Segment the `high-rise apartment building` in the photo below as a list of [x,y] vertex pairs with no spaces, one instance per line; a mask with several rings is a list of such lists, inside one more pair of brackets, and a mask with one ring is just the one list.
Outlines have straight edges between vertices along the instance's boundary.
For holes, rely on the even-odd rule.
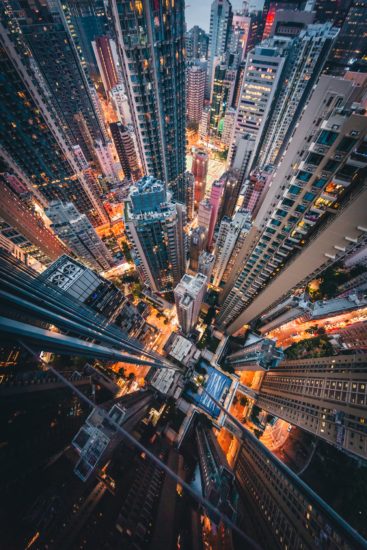
[[68,251],[67,247],[47,228],[41,218],[13,192],[4,184],[0,175],[0,193],[1,197],[0,206],[0,233],[5,237],[21,248],[29,257],[28,264],[32,266],[34,260],[42,265],[46,265]]
[[[235,486],[235,479],[234,474],[228,464],[225,456],[213,432],[213,428],[210,424],[206,424],[205,419],[199,418],[198,422],[195,428],[195,440],[197,448],[200,469],[201,483],[203,495],[212,504],[231,518],[235,518],[236,510],[237,492]],[[213,512],[208,510],[207,513],[214,521]]]
[[47,85],[44,81],[40,81],[38,73],[33,72],[34,64],[30,64],[31,58],[23,55],[24,51],[17,40],[21,35],[15,20],[8,18],[5,12],[1,12],[0,31],[0,56],[1,72],[5,77],[1,84],[0,146],[0,155],[8,170],[16,175],[38,199],[43,204],[50,200],[74,201],[80,212],[86,213],[96,225],[109,221],[100,200],[90,188],[89,184],[71,146],[68,132],[64,133],[64,125],[50,99]]
[[208,57],[208,74],[206,90],[206,93],[208,100],[211,96],[214,75],[215,63],[216,58],[221,56],[226,53],[229,42],[232,22],[232,7],[229,0],[213,0],[211,7],[210,22]]
[[28,1],[22,3],[22,8],[20,12],[15,11],[15,15],[22,32],[22,36],[30,50],[35,61],[38,69],[48,88],[49,98],[67,130],[73,143],[79,144],[88,160],[93,160],[93,140],[98,139],[104,140],[106,136],[105,131],[100,122],[92,97],[87,74],[81,63],[80,53],[77,48],[77,38],[72,36],[61,6],[56,3],[33,2]]
[[203,109],[199,126],[199,136],[201,141],[206,142],[208,141],[209,133],[210,111],[209,106],[207,106]]
[[207,288],[207,277],[201,273],[198,273],[194,276],[185,274],[179,283],[175,288],[174,293],[178,322],[183,333],[187,335],[194,329],[199,317],[200,310]]
[[239,210],[232,219],[225,216],[222,220],[220,225],[217,239],[215,245],[215,263],[213,273],[213,285],[219,287],[222,281],[225,282],[227,273],[232,267],[241,249],[245,239],[251,226],[250,217],[248,213],[243,210]]
[[352,528],[324,501],[270,451],[248,430],[244,430],[242,436],[242,444],[236,460],[234,470],[238,486],[243,512],[240,523],[241,528],[259,544],[264,548],[294,548],[322,546],[362,549],[365,545],[364,539]]
[[199,262],[200,254],[205,250],[207,242],[207,236],[208,232],[207,228],[199,225],[198,227],[194,228],[191,234],[190,239],[190,247],[189,252],[190,262],[189,267],[194,271],[198,271]]
[[308,359],[284,360],[275,370],[270,370],[264,374],[258,394],[257,405],[270,413],[304,429],[342,450],[356,457],[366,459],[367,455],[367,437],[364,426],[367,420],[366,410],[367,388],[366,354],[357,355],[341,355]]
[[198,225],[204,227],[207,231],[209,233],[210,222],[212,218],[212,211],[213,209],[211,203],[209,199],[205,199],[199,203],[198,214],[197,219],[198,217]]
[[93,48],[93,41],[98,37],[105,36],[108,31],[108,24],[105,6],[103,0],[68,0],[63,3],[65,15],[71,32],[77,35],[78,49],[81,55],[90,75],[94,77],[98,76],[99,69]]
[[127,95],[123,84],[119,84],[111,90],[109,94],[111,101],[120,123],[130,126],[133,123],[129,104]]
[[[173,4],[168,2],[162,3],[140,2],[132,3],[128,0],[119,1],[113,0],[111,5],[124,82],[139,148],[139,153],[142,163],[143,173],[154,176],[178,190],[185,171],[185,151],[186,147],[185,128],[186,116],[184,38],[185,31],[184,2],[179,0]],[[141,43],[142,32],[145,36],[143,49],[135,46]]]
[[92,44],[102,82],[106,94],[107,96],[109,91],[119,84],[119,77],[116,66],[111,45],[112,40],[107,36],[98,36]]
[[302,284],[356,246],[365,233],[364,214],[361,205],[367,192],[365,185],[365,172],[367,164],[364,152],[367,121],[353,99],[362,91],[351,81],[322,76],[301,119],[286,153],[271,181],[271,185],[254,223],[254,232],[258,233],[244,250],[241,264],[225,289],[222,298],[224,302],[219,315],[219,323],[232,333],[265,311],[285,296],[290,289]]
[[192,221],[194,217],[194,200],[195,182],[194,177],[192,173],[188,171],[186,171],[184,176],[182,194],[184,195],[179,197],[179,202],[185,205],[186,209],[186,216],[188,222]]
[[135,182],[139,180],[141,176],[141,170],[137,152],[134,141],[136,139],[133,131],[119,122],[110,123],[110,128],[115,147],[125,176],[129,180]]
[[209,249],[212,245],[213,237],[215,228],[217,224],[219,210],[220,210],[224,184],[222,180],[218,180],[213,182],[211,189],[210,197],[211,213],[210,221],[208,231],[208,240],[207,245]]
[[60,289],[73,300],[84,304],[92,310],[105,317],[108,323],[113,323],[127,335],[143,343],[150,334],[153,327],[147,324],[144,318],[119,288],[112,283],[84,265],[64,254],[43,272],[38,278],[49,286]]
[[236,58],[236,63],[239,65],[243,60],[246,56],[247,52],[247,43],[250,35],[251,23],[251,17],[246,10],[235,11],[233,15],[231,33],[230,37],[229,50]]
[[221,134],[223,130],[224,120],[227,105],[230,105],[234,86],[233,71],[229,69],[228,63],[224,60],[217,60],[215,64],[214,70],[210,111],[210,129],[213,135]]
[[119,180],[119,171],[120,173],[122,168],[117,156],[117,152],[113,142],[108,140],[105,144],[98,140],[95,145],[95,152],[98,159],[98,162],[101,168],[103,175],[107,178],[112,182],[117,183]]
[[231,143],[232,135],[235,121],[236,117],[236,110],[230,107],[226,109],[224,116],[223,128],[221,136],[221,143],[228,147]]
[[[366,20],[367,14],[367,0],[354,0],[351,3],[340,31],[326,63],[325,70],[326,74],[338,75],[342,76],[345,72],[350,70],[358,72],[359,71],[366,72],[366,68],[365,53],[367,49],[367,36],[366,32],[367,24]],[[348,3],[342,3],[342,8]]]
[[195,180],[194,199],[195,208],[198,208],[200,202],[204,199],[205,195],[207,174],[208,168],[208,164],[209,160],[208,155],[203,149],[194,149],[191,171],[193,175]]
[[[1,316],[0,320],[2,335],[16,335],[16,341],[21,334],[22,341],[30,343],[32,349],[90,357],[94,359],[120,361],[136,364],[164,365],[164,361],[155,354],[144,349],[140,343],[127,338],[126,332],[110,321],[114,314],[116,305],[102,299],[108,297],[116,299],[116,289],[108,292],[109,284],[102,280],[91,276],[91,272],[86,273],[84,267],[71,261],[65,263],[63,257],[58,265],[62,271],[56,270],[51,281],[46,282],[32,269],[26,266],[4,251],[0,249],[0,285],[1,295],[0,308]],[[97,282],[97,295],[90,293],[90,287]],[[141,359],[142,355],[154,360],[147,363]],[[81,303],[87,295],[92,307],[85,303]],[[50,324],[57,328],[52,331],[47,329]],[[80,276],[81,286],[77,285]],[[98,311],[108,314],[106,316]]]
[[207,33],[202,29],[196,25],[186,32],[185,37],[186,56],[188,61],[200,59],[207,59],[208,53],[209,37]]
[[223,192],[220,210],[218,216],[218,223],[222,220],[225,215],[230,218],[233,216],[239,197],[242,185],[239,172],[233,170],[229,170],[222,175],[220,179],[223,183]]
[[258,337],[254,335],[250,335],[246,340],[245,345],[239,350],[232,353],[226,357],[226,364],[231,366],[235,371],[267,371],[276,368],[284,357],[284,354],[281,348],[276,348],[276,341],[268,338]]
[[145,176],[131,189],[129,200],[125,203],[124,216],[125,227],[130,240],[133,245],[135,263],[142,278],[154,291],[169,291],[179,282],[185,272],[186,262],[186,235],[184,231],[186,220],[186,214],[185,207],[179,203],[173,204],[163,183],[151,176]]
[[109,281],[105,279],[88,267],[64,254],[43,272],[37,279],[51,287],[59,289],[76,301],[85,304],[91,309],[99,314],[103,315],[109,322],[115,322],[127,300],[122,292]]
[[208,283],[210,282],[213,269],[215,261],[215,256],[212,254],[206,251],[202,251],[199,256],[198,267],[198,272],[201,273],[207,277]]
[[[282,79],[282,74],[289,50],[289,39],[271,39],[263,42],[248,53],[234,128],[229,154],[229,160],[235,168],[240,168],[242,175],[246,177],[251,168],[272,110],[273,102]],[[241,144],[241,139],[246,138],[245,142]],[[249,142],[251,147],[245,146]],[[247,159],[245,163],[242,159]]]
[[255,217],[267,193],[272,176],[273,169],[271,167],[267,167],[262,170],[256,170],[249,175],[249,177],[245,183],[243,200],[242,205],[243,208],[250,212],[253,218]]
[[332,27],[330,22],[323,25],[309,25],[294,39],[288,57],[284,76],[285,80],[278,96],[263,140],[256,160],[258,165],[262,167],[269,164],[276,164],[284,151],[293,130],[319,76],[329,53],[338,31]]
[[206,73],[206,69],[205,65],[199,62],[193,64],[188,66],[187,71],[187,119],[189,123],[195,124],[199,124],[201,119],[204,102],[205,91]]
[[72,442],[74,448],[80,457],[74,469],[74,473],[84,482],[88,480],[98,469],[103,467],[111,457],[113,451],[123,438],[123,435],[119,432],[118,427],[123,426],[125,431],[131,431],[136,425],[147,413],[153,399],[153,392],[150,390],[145,391],[141,390],[120,397],[112,402],[109,401],[101,406],[94,408],[87,418],[85,423],[75,436]]
[[111,254],[96,232],[86,216],[79,213],[76,207],[71,203],[64,203],[61,201],[51,201],[49,205],[45,210],[46,214],[52,222],[52,228],[59,237],[75,255],[88,265],[98,271],[109,269],[114,263]]

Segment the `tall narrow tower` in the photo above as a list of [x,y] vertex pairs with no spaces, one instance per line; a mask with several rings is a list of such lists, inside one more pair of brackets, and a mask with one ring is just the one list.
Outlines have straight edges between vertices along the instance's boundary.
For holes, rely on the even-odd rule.
[[208,55],[208,74],[206,92],[207,97],[210,98],[214,73],[215,58],[221,56],[226,52],[230,37],[230,33],[232,21],[232,7],[229,0],[214,0],[211,6],[209,42]]
[[172,2],[155,2],[148,0],[137,2],[111,0],[111,4],[123,76],[143,166],[143,171],[171,186],[175,193],[180,186],[185,170],[185,112],[186,108],[185,93],[185,70],[184,47],[185,24],[184,15],[184,0]]

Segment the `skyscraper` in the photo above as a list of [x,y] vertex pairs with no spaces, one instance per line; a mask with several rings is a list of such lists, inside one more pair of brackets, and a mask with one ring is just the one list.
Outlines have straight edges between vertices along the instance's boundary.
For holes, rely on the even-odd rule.
[[0,193],[1,197],[0,206],[0,233],[18,245],[29,257],[28,263],[32,266],[34,261],[38,262],[42,265],[46,265],[68,251],[67,247],[46,227],[40,217],[35,214],[35,212],[10,190],[3,182],[0,175]]
[[226,52],[229,41],[232,21],[232,7],[229,0],[213,0],[211,7],[209,39],[208,56],[208,74],[206,92],[207,98],[210,98],[211,94],[214,74],[214,68],[215,58],[222,56]]
[[217,224],[218,215],[221,204],[224,183],[220,180],[213,182],[210,195],[211,215],[208,231],[208,240],[207,245],[209,249],[212,245],[213,237],[215,228]]
[[326,74],[338,75],[342,75],[348,70],[366,72],[366,68],[365,53],[367,49],[367,36],[366,32],[367,24],[366,20],[367,14],[367,4],[366,0],[354,0],[350,5],[346,17],[326,63],[325,70]]
[[124,216],[125,227],[130,240],[133,245],[134,255],[134,260],[142,279],[155,291],[162,292],[172,290],[173,286],[178,283],[185,272],[186,262],[186,236],[184,229],[186,214],[184,206],[179,203],[175,204],[171,202],[163,183],[150,176],[145,176],[131,189],[129,200],[125,203]]
[[363,152],[367,127],[365,118],[353,100],[361,90],[350,81],[322,76],[311,98],[285,155],[272,179],[271,186],[256,218],[254,232],[258,232],[243,253],[242,264],[234,275],[236,283],[232,277],[223,294],[224,301],[219,317],[219,324],[229,327],[231,333],[256,317],[284,296],[292,288],[303,283],[355,246],[364,234],[362,201],[366,190],[364,183],[367,163]]
[[200,310],[207,287],[207,277],[201,273],[196,274],[198,275],[193,276],[185,274],[174,290],[174,294],[179,325],[183,333],[187,335],[191,332],[197,323]]
[[202,63],[198,62],[187,67],[187,118],[189,123],[195,124],[199,124],[201,119],[204,102],[206,75],[206,68]]
[[224,60],[218,60],[215,64],[213,82],[210,110],[210,127],[211,131],[214,135],[221,134],[223,130],[225,112],[228,105],[231,105],[232,101],[232,95],[234,87],[236,72],[229,68],[229,64]]
[[215,263],[213,273],[213,285],[219,287],[222,281],[226,279],[226,275],[233,265],[236,257],[238,256],[239,252],[251,226],[250,217],[247,211],[239,210],[232,219],[225,216],[221,222],[217,239],[215,245]]
[[243,530],[247,533],[264,548],[313,546],[317,545],[342,546],[350,549],[355,548],[362,549],[365,545],[364,539],[352,528],[324,501],[270,451],[248,430],[243,430],[242,444],[236,460],[234,470],[244,511],[240,524]]
[[[234,168],[240,168],[242,175],[246,177],[253,163],[257,149],[260,143],[270,115],[273,103],[281,78],[286,58],[289,52],[289,39],[272,39],[268,41],[263,42],[248,53],[235,124],[228,158]],[[250,149],[240,144],[241,137],[246,139],[251,145]],[[236,158],[236,152],[241,158]],[[243,163],[242,158],[247,160]]]
[[135,146],[135,137],[133,132],[128,127],[123,125],[120,122],[110,123],[110,129],[115,146],[125,177],[133,182],[138,181],[142,175],[141,172],[140,164]]
[[107,36],[98,36],[92,44],[104,88],[106,94],[119,83],[119,78],[111,46],[111,39]]
[[255,217],[268,190],[272,175],[272,170],[270,167],[266,170],[256,170],[249,175],[249,177],[245,183],[245,188],[242,207],[251,213],[252,217]]
[[82,66],[80,56],[77,47],[77,38],[72,36],[62,9],[57,3],[32,2],[28,1],[22,3],[23,11],[19,13],[15,12],[24,39],[30,50],[44,81],[48,85],[49,98],[68,131],[72,142],[81,146],[88,161],[93,159],[93,140],[98,139],[105,140],[105,129],[101,126],[92,97],[88,77]]
[[[174,4],[167,2],[142,2],[132,3],[128,0],[119,1],[113,0],[111,5],[124,82],[133,120],[133,124],[138,140],[139,151],[143,166],[143,172],[178,188],[185,171],[185,115],[186,111],[184,41],[185,24],[184,17],[184,1],[178,0]],[[144,48],[136,48],[141,42],[144,33]]]
[[260,148],[257,163],[260,167],[270,164],[276,164],[286,147],[289,139],[303,109],[321,72],[336,36],[337,30],[332,27],[330,23],[322,25],[310,25],[294,39],[286,64],[284,77],[285,81],[277,98],[267,130]]
[[60,201],[51,201],[45,212],[52,222],[52,227],[55,232],[74,254],[89,266],[99,271],[109,269],[114,263],[111,254],[96,232],[86,216],[79,213],[74,204]]
[[108,30],[108,24],[105,6],[103,0],[69,0],[63,2],[65,15],[67,19],[69,27],[77,36],[78,44],[83,61],[92,77],[96,77],[99,71],[97,61],[93,49],[93,42],[97,37],[104,36]]
[[276,341],[266,338],[253,336],[252,338],[248,337],[244,345],[241,349],[230,354],[226,359],[226,364],[230,366],[237,371],[266,371],[277,367],[284,356],[282,349],[276,347]]
[[101,406],[94,408],[87,418],[85,423],[75,436],[72,442],[72,444],[80,457],[74,469],[74,473],[84,482],[90,478],[97,470],[97,468],[102,468],[111,457],[112,452],[123,437],[117,426],[123,426],[125,431],[131,431],[136,425],[147,413],[153,398],[153,392],[140,390],[120,397],[112,402],[109,401]]
[[208,169],[208,154],[202,149],[195,149],[193,155],[193,159],[192,164],[191,171],[194,177],[195,182],[194,197],[195,208],[197,209],[200,202],[204,199],[205,195],[207,173]]
[[230,145],[233,131],[233,129],[236,117],[236,110],[233,108],[227,108],[224,116],[223,129],[221,137],[221,140],[222,144],[228,147]]
[[[100,307],[110,316],[117,304],[98,303],[98,296],[92,293],[92,308],[81,302],[90,291],[90,286],[97,282],[97,289],[101,281],[98,277],[84,277],[83,285],[78,288],[77,279],[85,273],[84,266],[79,268],[72,261],[63,263],[60,267],[63,271],[55,271],[53,279],[49,285],[33,270],[23,264],[0,248],[0,279],[1,299],[0,304],[2,335],[14,335],[17,342],[21,333],[22,341],[29,342],[34,350],[49,350],[60,353],[90,357],[105,360],[123,360],[138,365],[147,363],[140,359],[142,355],[152,359],[162,366],[165,362],[155,354],[144,349],[140,343],[128,338],[126,333],[114,324],[104,315],[99,313]],[[50,323],[57,328],[57,332],[48,330]],[[69,295],[66,288],[74,285]],[[129,353],[139,355],[135,358],[129,357]],[[109,285],[103,282],[105,288]]]
[[203,109],[199,126],[199,136],[201,140],[205,142],[208,141],[209,135],[210,110],[208,105]]
[[112,182],[117,183],[119,180],[119,173],[122,168],[120,163],[117,158],[117,152],[113,142],[108,140],[105,144],[100,141],[96,141],[95,148],[96,155],[103,174],[107,178]]
[[[236,512],[236,492],[234,475],[227,462],[226,458],[215,437],[211,426],[204,421],[207,419],[199,419],[195,429],[195,439],[199,461],[203,495],[220,510],[225,511],[226,515],[233,518]],[[213,513],[208,512],[210,518]]]
[[64,131],[62,120],[50,101],[48,87],[34,70],[34,64],[29,65],[28,61],[32,58],[21,56],[24,51],[17,41],[20,32],[15,20],[7,18],[4,12],[1,12],[0,35],[1,44],[0,53],[1,74],[5,75],[1,83],[0,148],[0,155],[8,170],[16,175],[43,204],[48,200],[74,201],[80,212],[86,213],[96,225],[106,222],[108,219],[100,200],[93,192],[73,151],[69,137],[69,133]]
[[225,215],[230,218],[233,216],[239,197],[242,185],[239,172],[233,170],[229,170],[222,175],[220,179],[223,183],[223,192],[220,210],[218,216],[218,223],[222,220]]
[[186,32],[185,36],[186,56],[188,61],[200,59],[207,59],[208,51],[209,37],[207,33],[202,29],[196,25]]
[[190,172],[186,171],[184,177],[184,195],[180,201],[180,202],[184,204],[186,208],[187,221],[192,221],[194,217],[194,200],[195,182],[193,174]]
[[189,257],[190,259],[190,268],[194,271],[198,271],[199,261],[200,254],[205,250],[207,242],[207,235],[208,231],[207,228],[199,225],[198,227],[194,228],[191,234],[190,241]]
[[208,232],[209,235],[209,230],[210,224],[212,217],[212,211],[213,209],[211,203],[209,199],[205,199],[199,203],[198,214],[197,219],[198,217],[198,225],[205,228]]
[[212,254],[206,251],[202,251],[199,256],[198,268],[198,272],[201,273],[207,277],[208,283],[210,282],[213,269],[215,260],[215,256]]
[[278,367],[265,373],[258,393],[257,405],[272,414],[302,428],[355,457],[367,459],[367,436],[363,426],[367,420],[365,404],[367,395],[366,362],[366,354],[358,355],[341,355],[308,359],[288,360],[282,361]]

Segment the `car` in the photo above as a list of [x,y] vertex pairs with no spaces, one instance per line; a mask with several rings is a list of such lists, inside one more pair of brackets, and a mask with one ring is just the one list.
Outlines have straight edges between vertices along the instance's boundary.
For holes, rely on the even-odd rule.
[[289,432],[292,430],[293,426],[291,425],[289,425],[287,429],[288,433]]

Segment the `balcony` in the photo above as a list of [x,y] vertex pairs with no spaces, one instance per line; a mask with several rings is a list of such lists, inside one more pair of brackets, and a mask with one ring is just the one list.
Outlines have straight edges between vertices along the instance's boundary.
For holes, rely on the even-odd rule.
[[309,151],[312,152],[318,153],[324,155],[328,150],[330,146],[323,144],[323,145],[319,143],[313,142],[312,142],[309,147]]
[[335,202],[335,201],[337,198],[337,194],[332,193],[323,191],[320,196],[320,197],[326,201],[328,201]]

